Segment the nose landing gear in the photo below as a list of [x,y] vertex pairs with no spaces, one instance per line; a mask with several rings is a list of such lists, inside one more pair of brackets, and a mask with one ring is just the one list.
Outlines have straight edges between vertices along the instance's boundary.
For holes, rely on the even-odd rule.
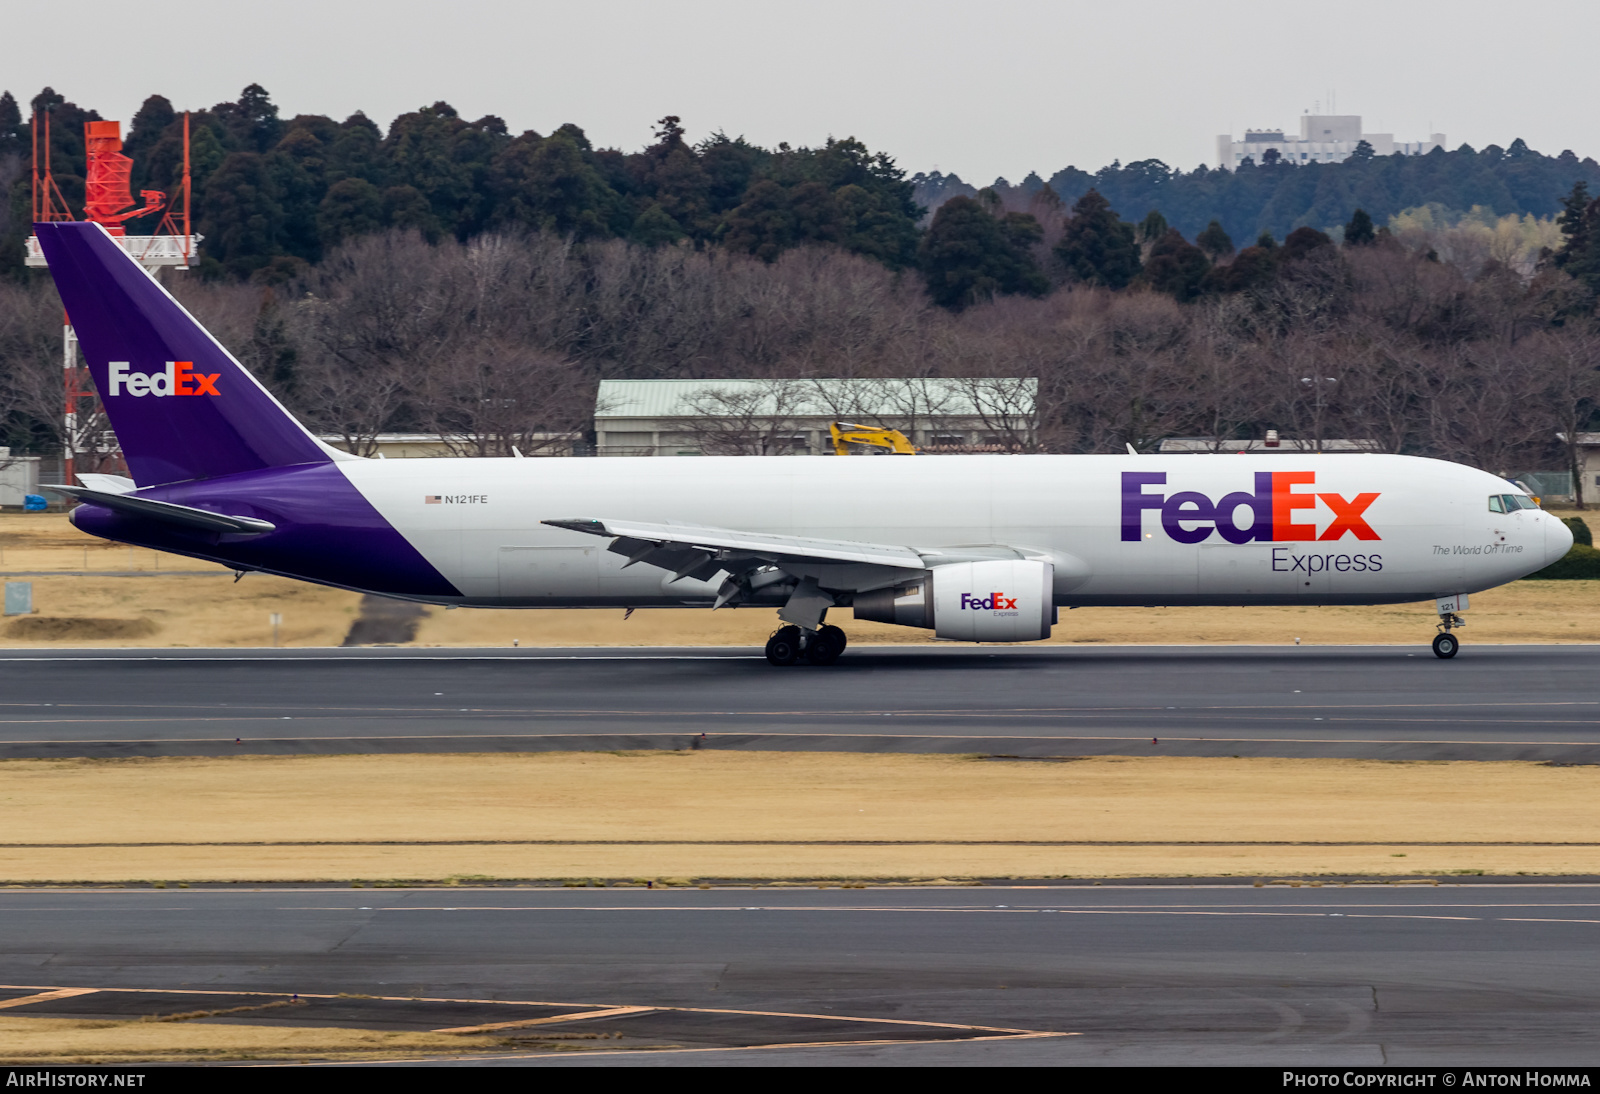
[[789,625],[780,628],[771,635],[766,646],[766,656],[771,664],[781,666],[792,665],[802,660],[813,665],[829,665],[836,661],[847,645],[847,637],[840,628],[826,624],[809,634],[797,626]]
[[1432,642],[1432,649],[1436,656],[1442,659],[1454,658],[1459,649],[1459,639],[1452,633],[1453,629],[1463,627],[1466,623],[1457,612],[1467,610],[1468,598],[1465,593],[1456,596],[1440,598],[1435,602],[1440,620],[1438,625],[1439,633]]

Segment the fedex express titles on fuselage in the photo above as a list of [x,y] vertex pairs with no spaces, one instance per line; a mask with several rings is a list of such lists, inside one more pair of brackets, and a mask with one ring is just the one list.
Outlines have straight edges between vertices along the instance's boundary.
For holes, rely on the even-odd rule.
[[797,457],[368,460],[331,448],[312,435],[96,224],[52,223],[34,226],[131,475],[89,475],[60,490],[80,500],[73,524],[103,538],[359,591],[460,607],[775,608],[782,624],[767,647],[774,663],[827,663],[844,648],[843,631],[825,620],[830,609],[970,641],[1024,641],[1049,637],[1058,607],[1098,605],[1354,604],[1436,600],[1443,629],[1458,624],[1459,597],[1536,571],[1568,551],[1571,532],[1503,480],[1479,470],[1435,460],[1371,454]]

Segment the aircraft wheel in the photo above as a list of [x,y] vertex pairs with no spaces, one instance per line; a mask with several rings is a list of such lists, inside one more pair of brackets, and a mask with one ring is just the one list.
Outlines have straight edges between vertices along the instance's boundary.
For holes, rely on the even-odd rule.
[[807,660],[814,665],[828,665],[834,663],[843,652],[847,644],[847,637],[840,628],[830,625],[824,625],[813,638],[806,651]]
[[786,666],[795,664],[800,656],[800,629],[794,626],[784,626],[775,631],[767,642],[765,652],[767,658],[772,665]]
[[1459,648],[1459,640],[1452,634],[1445,632],[1437,635],[1432,642],[1433,651],[1438,658],[1449,659],[1455,656]]

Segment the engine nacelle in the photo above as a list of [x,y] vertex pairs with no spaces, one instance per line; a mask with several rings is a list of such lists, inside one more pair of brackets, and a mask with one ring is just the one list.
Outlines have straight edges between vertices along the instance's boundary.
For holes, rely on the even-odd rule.
[[935,630],[939,638],[981,642],[1035,641],[1049,637],[1055,616],[1053,601],[1054,566],[1049,562],[1033,560],[990,560],[942,565],[926,572],[922,577],[892,588],[856,594],[853,601],[855,618]]
[[934,626],[938,637],[962,641],[995,642],[1035,641],[1049,637],[1054,618],[1053,595],[1053,564],[1034,560],[994,560],[938,566],[934,571]]

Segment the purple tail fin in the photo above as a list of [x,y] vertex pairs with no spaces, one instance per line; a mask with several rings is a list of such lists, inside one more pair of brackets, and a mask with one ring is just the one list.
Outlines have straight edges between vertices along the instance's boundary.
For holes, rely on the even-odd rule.
[[133,478],[140,487],[298,464],[325,463],[345,456],[319,442],[96,223],[57,222],[35,224],[36,234]]

